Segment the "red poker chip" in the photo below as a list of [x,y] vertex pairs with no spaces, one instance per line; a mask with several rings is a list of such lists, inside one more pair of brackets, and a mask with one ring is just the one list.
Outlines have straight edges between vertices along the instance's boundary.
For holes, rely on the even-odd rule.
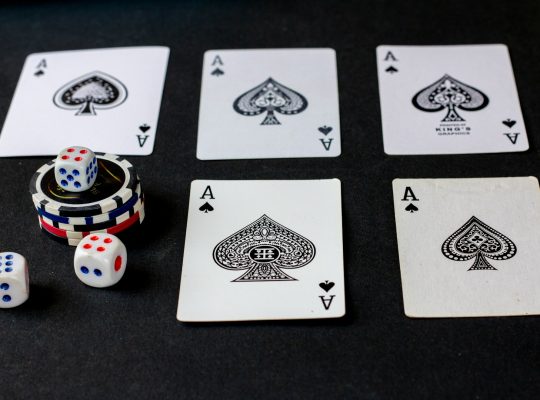
[[60,239],[62,239],[72,246],[76,246],[80,240],[86,236],[98,232],[104,232],[112,234],[117,234],[128,229],[137,222],[142,223],[144,219],[144,207],[128,219],[117,225],[109,228],[98,231],[80,232],[69,231],[57,228],[49,224],[39,217],[39,222],[43,231]]

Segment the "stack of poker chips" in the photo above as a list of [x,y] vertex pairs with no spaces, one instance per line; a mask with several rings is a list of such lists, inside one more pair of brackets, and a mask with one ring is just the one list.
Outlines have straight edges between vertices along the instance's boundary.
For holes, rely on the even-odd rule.
[[90,186],[81,191],[71,191],[67,187],[69,181],[76,182],[79,177],[75,177],[69,174],[69,167],[59,169],[63,172],[68,171],[63,179],[55,178],[55,163],[58,158],[49,162],[38,169],[32,178],[30,184],[30,190],[35,208],[37,212],[40,228],[45,234],[60,242],[75,246],[85,237],[90,234],[102,232],[116,235],[133,226],[139,225],[144,219],[144,197],[139,178],[133,165],[123,158],[115,155],[100,153],[95,153],[94,165],[85,171],[96,171],[95,182]]

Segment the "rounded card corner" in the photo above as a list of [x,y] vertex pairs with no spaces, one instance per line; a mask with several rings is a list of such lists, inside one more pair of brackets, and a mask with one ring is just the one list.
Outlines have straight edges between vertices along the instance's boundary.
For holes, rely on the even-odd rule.
[[404,315],[408,318],[413,319],[415,319],[420,318],[418,316],[414,315],[411,313],[406,309],[404,311]]
[[216,51],[217,50],[212,49],[208,49],[204,51],[203,56],[205,58],[210,54]]
[[538,178],[535,176],[530,175],[529,177],[528,175],[528,179],[531,181],[533,181],[538,185],[540,185],[539,182]]
[[336,56],[337,52],[336,49],[335,49],[331,47],[324,47],[323,49],[328,51],[331,52],[332,55],[335,56]]
[[25,58],[25,62],[28,62],[28,60],[34,57],[37,57],[41,54],[39,53],[32,53],[28,54]]

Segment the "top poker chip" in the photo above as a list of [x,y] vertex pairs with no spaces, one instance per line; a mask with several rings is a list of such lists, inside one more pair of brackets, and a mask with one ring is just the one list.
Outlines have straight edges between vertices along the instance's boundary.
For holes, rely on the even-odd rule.
[[83,192],[67,192],[57,184],[54,172],[54,160],[40,167],[31,179],[30,188],[34,203],[41,209],[49,213],[61,216],[84,217],[106,213],[119,207],[131,199],[137,188],[138,179],[134,166],[125,159],[112,154],[96,153],[99,166],[99,174],[94,184],[90,189]]

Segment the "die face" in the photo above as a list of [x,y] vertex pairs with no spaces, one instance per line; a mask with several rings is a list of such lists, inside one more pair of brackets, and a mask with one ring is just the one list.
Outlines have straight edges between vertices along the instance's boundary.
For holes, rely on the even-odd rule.
[[20,254],[12,252],[4,252],[0,254],[0,308],[13,308],[25,302],[29,296],[29,284],[28,265],[26,259]]
[[61,151],[58,155],[55,161],[55,179],[59,186],[68,191],[75,192],[80,192],[89,189],[94,183],[97,176],[98,168],[97,159],[92,151],[87,148],[79,146],[72,146]]
[[111,275],[106,260],[102,260],[92,254],[76,254],[74,264],[76,276],[84,283],[90,286],[100,288],[110,286],[116,282]]
[[121,279],[125,272],[127,260],[127,252],[123,243],[113,235],[105,233],[100,233],[87,236],[78,245],[75,253],[74,264],[75,272],[78,278],[87,285],[100,288],[114,285]]

